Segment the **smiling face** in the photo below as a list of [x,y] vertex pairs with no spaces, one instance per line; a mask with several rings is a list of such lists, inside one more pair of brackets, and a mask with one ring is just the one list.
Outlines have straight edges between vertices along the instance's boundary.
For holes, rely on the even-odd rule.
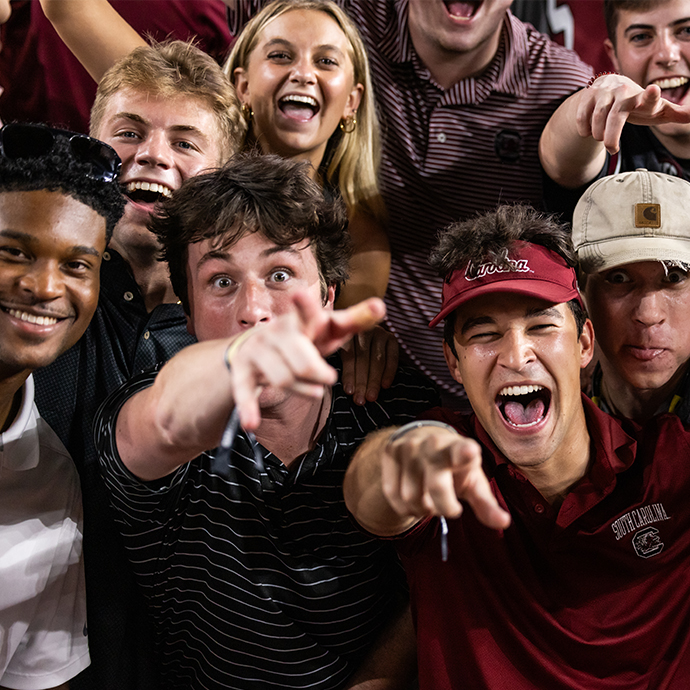
[[130,248],[157,250],[157,242],[146,226],[157,200],[172,193],[186,179],[220,164],[222,136],[214,113],[200,99],[183,95],[172,98],[156,97],[142,91],[126,88],[114,94],[107,104],[96,137],[112,145],[122,160],[121,183],[128,199],[124,216],[115,228],[113,246],[126,255]]
[[329,139],[341,122],[357,110],[363,91],[362,84],[355,84],[350,45],[345,35],[336,22],[324,12],[313,10],[291,10],[273,19],[262,30],[245,68],[236,68],[234,77],[238,95],[242,103],[253,110],[252,130],[264,153],[274,153],[290,158],[309,160],[315,170],[319,167]]
[[587,277],[584,294],[602,354],[601,364],[608,387],[614,390],[622,386],[635,396],[658,390],[658,398],[664,399],[673,393],[690,359],[690,278],[686,271],[676,268],[664,269],[662,262],[648,261],[624,265]]
[[493,57],[497,49],[503,20],[513,0],[468,0],[464,2],[457,2],[450,0],[409,0],[409,28],[415,47],[422,58],[427,54],[438,56],[445,54],[450,60],[454,55],[462,54],[474,57],[472,61],[476,66],[476,72],[481,72]]
[[[632,10],[619,10],[616,28],[616,44],[606,40],[607,51],[617,71],[645,87],[653,83],[661,88],[663,97],[676,103],[687,103],[690,84],[690,0],[670,0],[657,3],[653,8],[646,11]],[[690,125],[668,124],[653,128],[668,137],[687,135],[690,131]]]
[[474,298],[456,310],[455,344],[458,357],[454,356],[446,343],[444,349],[451,373],[465,387],[474,412],[499,449],[512,463],[525,470],[536,469],[548,462],[554,463],[588,437],[580,395],[580,371],[592,358],[593,338],[591,323],[586,321],[582,335],[578,338],[576,322],[567,304],[553,304],[519,294],[493,293]]
[[81,337],[93,315],[98,299],[100,262],[105,248],[105,219],[89,207],[62,193],[42,190],[26,192],[0,192],[0,371],[3,377],[48,365]]

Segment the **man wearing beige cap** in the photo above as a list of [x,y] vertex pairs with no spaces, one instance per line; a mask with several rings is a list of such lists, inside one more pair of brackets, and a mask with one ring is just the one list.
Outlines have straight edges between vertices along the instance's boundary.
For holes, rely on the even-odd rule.
[[687,424],[690,420],[690,256],[690,183],[680,178],[660,173],[639,170],[603,178],[590,186],[577,205],[573,222],[573,241],[580,267],[580,284],[595,329],[599,358],[592,380],[592,397],[601,408],[614,415],[644,421],[657,414],[674,411]]

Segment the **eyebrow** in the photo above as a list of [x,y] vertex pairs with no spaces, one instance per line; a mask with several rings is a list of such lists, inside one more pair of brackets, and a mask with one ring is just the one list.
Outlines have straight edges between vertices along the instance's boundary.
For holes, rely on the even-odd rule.
[[536,317],[543,316],[556,319],[563,320],[563,314],[555,307],[549,307],[545,309],[532,309],[526,312],[525,315],[527,317]]
[[[627,34],[632,31],[645,30],[652,30],[655,28],[654,25],[648,24],[632,24],[624,29],[624,35],[628,35]],[[669,26],[674,27],[685,23],[690,21],[690,17],[686,17],[674,21],[669,24]]]
[[[24,242],[30,245],[36,243],[37,239],[35,236],[28,233],[6,229],[4,230],[0,230],[0,236],[17,241]],[[83,254],[89,254],[99,258],[101,255],[99,251],[93,247],[85,245],[73,245],[70,249],[74,255]]]
[[[232,257],[231,251],[226,249],[212,249],[201,257],[197,264],[197,269],[201,268],[207,262],[215,259],[227,261],[230,261]],[[266,249],[261,252],[260,258],[269,257],[275,254],[286,252],[290,254],[299,255],[303,250],[290,245],[285,247],[277,246]]]
[[[283,45],[289,47],[293,47],[293,43],[286,39],[277,37],[272,39],[265,44],[266,49],[275,45]],[[330,44],[324,44],[317,46],[317,50],[324,50],[336,52],[342,55],[343,51],[337,46]]]
[[[562,322],[564,318],[562,313],[555,307],[549,307],[545,309],[534,308],[525,312],[525,318],[546,317]],[[465,334],[470,330],[476,327],[487,325],[493,325],[497,322],[490,316],[483,315],[474,318],[470,318],[462,324],[461,331],[461,335]]]
[[[120,119],[130,120],[130,121],[145,125],[151,125],[150,121],[135,113],[122,112],[114,114],[113,121]],[[192,132],[197,134],[202,137],[207,138],[205,134],[198,128],[192,125],[184,125],[180,124],[165,128],[170,131]]]

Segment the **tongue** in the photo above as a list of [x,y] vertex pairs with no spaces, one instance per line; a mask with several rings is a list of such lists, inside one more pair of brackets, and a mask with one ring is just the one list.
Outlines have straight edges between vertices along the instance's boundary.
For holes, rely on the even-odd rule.
[[687,84],[671,89],[665,89],[661,91],[662,97],[676,104],[680,104],[688,88]]
[[310,120],[314,115],[313,109],[308,106],[294,103],[287,103],[282,106],[282,112],[288,117],[296,120],[305,121]]
[[544,404],[543,400],[539,398],[535,398],[525,407],[520,402],[512,401],[504,403],[504,413],[507,419],[512,423],[516,425],[521,425],[530,424],[539,420],[544,414]]
[[450,14],[455,17],[468,18],[472,16],[477,4],[476,2],[455,2],[451,1],[445,3]]

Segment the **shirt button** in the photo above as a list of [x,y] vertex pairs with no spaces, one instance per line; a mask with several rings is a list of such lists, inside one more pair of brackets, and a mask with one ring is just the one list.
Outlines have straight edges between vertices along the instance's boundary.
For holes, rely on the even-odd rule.
[[108,251],[105,251],[103,254],[103,260],[108,261],[111,259],[111,256]]
[[132,301],[134,297],[133,293],[129,291],[126,291],[124,294],[124,299],[129,302],[130,301]]
[[442,132],[437,135],[437,141],[440,143],[445,143],[447,138],[446,134]]
[[542,504],[535,504],[534,507],[534,509],[537,514],[541,514],[544,513],[545,508],[544,507]]
[[147,330],[143,335],[144,339],[147,340],[150,338],[150,331]]

